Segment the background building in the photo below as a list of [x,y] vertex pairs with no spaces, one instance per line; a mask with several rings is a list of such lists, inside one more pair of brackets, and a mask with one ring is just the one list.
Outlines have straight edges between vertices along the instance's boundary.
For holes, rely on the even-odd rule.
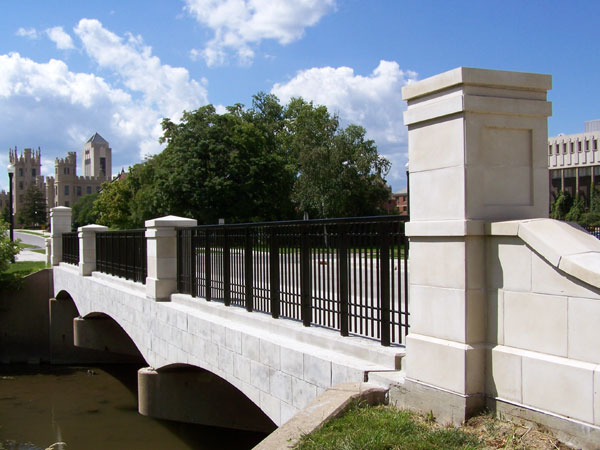
[[387,212],[392,213],[403,215],[408,215],[408,199],[407,188],[404,188],[399,191],[391,194],[384,207]]
[[[45,193],[47,209],[57,206],[71,206],[83,196],[99,191],[102,183],[111,179],[112,167],[112,151],[108,142],[96,132],[84,145],[83,150],[82,168],[83,176],[78,176],[76,168],[76,152],[69,152],[65,158],[55,158],[55,175],[44,178],[41,174],[41,153],[40,148],[35,152],[28,148],[19,155],[16,148],[9,150],[9,160],[15,167],[15,176],[13,177],[14,211],[15,221],[19,216],[19,212],[23,202],[23,196],[28,186],[35,184]],[[5,199],[0,192],[0,201],[8,200],[8,194]]]
[[594,184],[600,183],[600,120],[594,120],[585,123],[585,132],[577,134],[564,135],[548,138],[548,148],[550,187],[550,201],[553,202],[557,198],[561,191],[568,191],[573,198],[582,197],[586,205],[589,205],[591,189]]

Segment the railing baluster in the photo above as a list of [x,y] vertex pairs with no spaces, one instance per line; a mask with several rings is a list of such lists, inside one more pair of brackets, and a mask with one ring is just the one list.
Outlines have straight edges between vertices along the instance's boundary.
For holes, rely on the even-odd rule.
[[229,307],[231,303],[231,275],[230,246],[228,232],[227,228],[223,228],[223,282],[224,304]]
[[340,333],[343,336],[348,336],[349,332],[348,325],[348,295],[349,289],[348,270],[347,247],[345,227],[341,224],[338,236],[337,262],[338,270],[339,321]]
[[311,325],[312,317],[311,294],[311,264],[310,257],[311,257],[308,239],[308,226],[302,223],[301,227],[300,271],[301,284],[300,288],[301,304],[301,317],[303,325],[307,327]]
[[390,228],[388,223],[380,223],[379,228],[378,238],[379,244],[379,273],[380,277],[381,313],[380,329],[381,345],[386,346],[390,346],[390,299],[389,260],[390,238]]
[[270,277],[269,282],[270,292],[271,312],[272,318],[279,318],[280,312],[280,291],[279,258],[279,243],[277,233],[277,229],[274,227],[269,229],[270,233],[270,254],[269,267]]
[[208,229],[205,232],[205,256],[204,254],[205,260],[205,297],[207,301],[211,301],[212,297],[211,292],[211,248],[210,235]]
[[253,311],[253,248],[252,235],[249,227],[246,227],[245,234],[244,266],[245,284],[245,302],[246,310],[250,312]]

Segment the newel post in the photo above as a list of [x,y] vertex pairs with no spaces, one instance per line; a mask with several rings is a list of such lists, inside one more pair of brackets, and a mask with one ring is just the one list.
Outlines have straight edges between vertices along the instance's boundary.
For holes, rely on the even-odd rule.
[[50,210],[51,234],[51,265],[58,265],[62,259],[62,234],[65,233],[71,232],[72,226],[71,222],[72,214],[71,208],[59,206],[60,207],[55,207]]
[[145,222],[146,230],[145,234],[147,241],[147,263],[146,296],[157,301],[163,301],[168,300],[171,294],[177,292],[177,237],[176,228],[181,227],[192,227],[197,225],[197,220],[173,216],[168,216],[150,220]]
[[551,113],[551,104],[546,101],[547,90],[551,88],[551,77],[546,75],[465,68],[459,68],[403,87],[403,98],[409,103],[403,119],[408,128],[410,172],[410,219],[405,232],[411,238],[409,283],[411,308],[411,326],[407,341],[406,393],[398,402],[432,412],[441,421],[459,423],[484,406],[487,341],[487,315],[484,225],[490,221],[548,217],[547,118]]
[[85,276],[89,276],[92,272],[96,270],[96,232],[107,231],[108,227],[100,225],[91,224],[78,228],[79,248],[79,267],[80,275]]

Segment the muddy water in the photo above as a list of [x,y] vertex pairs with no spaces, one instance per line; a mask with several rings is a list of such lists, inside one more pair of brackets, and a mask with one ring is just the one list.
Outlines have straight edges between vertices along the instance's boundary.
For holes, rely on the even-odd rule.
[[[55,444],[52,448],[58,450],[100,450],[141,449],[145,450],[162,449],[250,449],[263,438],[264,434],[237,431],[157,420],[142,416],[137,412],[136,385],[137,367],[125,366],[84,367],[66,366],[24,366],[0,365],[0,450],[30,450],[45,449]],[[65,442],[66,446],[61,445],[56,442]]]

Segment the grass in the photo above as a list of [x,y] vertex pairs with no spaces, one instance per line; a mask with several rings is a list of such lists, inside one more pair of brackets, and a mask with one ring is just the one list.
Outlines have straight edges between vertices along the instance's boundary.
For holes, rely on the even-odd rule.
[[33,245],[24,243],[22,242],[18,242],[18,244],[17,244],[20,250],[21,249],[34,248],[38,248],[38,246]]
[[17,231],[20,233],[28,234],[38,236],[45,236],[44,232],[42,231],[36,231],[20,229],[16,229],[15,231]]
[[324,424],[320,429],[308,435],[303,436],[295,448],[303,450],[312,449],[326,450],[391,449],[399,450],[404,449],[432,450],[437,449],[460,450],[477,449],[507,449],[520,450],[531,449],[540,450],[563,449],[568,448],[546,430],[535,425],[527,426],[495,418],[492,413],[485,413],[472,418],[459,428],[436,424],[433,414],[421,415],[405,410],[399,410],[390,406],[377,406],[373,407],[354,404],[345,414]]
[[0,274],[0,290],[5,289],[17,289],[20,287],[22,278],[30,274],[46,268],[46,263],[42,261],[19,261],[10,264],[7,270]]
[[437,428],[429,426],[422,420],[417,420],[417,416],[411,412],[383,406],[372,407],[355,404],[341,417],[328,422],[321,428],[315,432],[302,438],[296,448],[304,450],[313,450],[391,449],[419,449],[423,450],[432,449],[479,449],[479,439],[455,428]]

